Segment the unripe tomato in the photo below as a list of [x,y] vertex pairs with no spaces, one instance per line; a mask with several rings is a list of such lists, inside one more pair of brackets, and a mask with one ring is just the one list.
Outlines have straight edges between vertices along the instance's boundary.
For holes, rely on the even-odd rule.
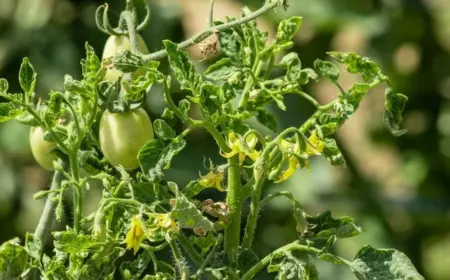
[[107,161],[114,166],[120,165],[129,170],[137,168],[139,166],[139,162],[137,158],[139,150],[143,147],[146,142],[154,138],[154,134],[152,124],[149,117],[143,108],[138,108],[124,113],[112,113],[107,110],[103,113],[100,123],[99,139],[101,151],[102,151]]
[[[129,52],[132,49],[131,42],[128,36],[123,35],[121,36],[110,36],[107,40],[103,52],[102,59],[107,59],[113,57],[122,51],[128,50]],[[122,74],[122,72],[118,70],[114,69],[108,69],[106,73],[105,79],[111,82],[115,82]],[[149,52],[144,40],[138,33],[136,37],[138,47],[138,51],[142,54],[148,54]]]
[[30,130],[30,144],[32,153],[35,159],[38,163],[40,165],[45,169],[49,170],[53,170],[53,161],[57,157],[53,154],[49,154],[50,150],[57,146],[55,142],[46,141],[44,138],[45,130],[41,127],[32,127]]

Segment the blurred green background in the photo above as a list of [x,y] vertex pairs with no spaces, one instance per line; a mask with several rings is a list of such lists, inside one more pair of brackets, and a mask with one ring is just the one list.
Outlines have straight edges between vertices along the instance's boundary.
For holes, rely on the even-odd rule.
[[[370,244],[376,247],[393,247],[406,253],[427,280],[450,280],[450,0],[291,0],[289,11],[272,12],[259,20],[260,27],[273,33],[276,23],[288,16],[299,15],[304,17],[304,24],[295,40],[294,51],[298,52],[305,67],[311,67],[315,58],[324,58],[328,50],[353,51],[372,58],[381,65],[396,90],[409,96],[404,122],[409,133],[399,138],[392,137],[382,124],[383,88],[372,92],[362,103],[359,110],[336,136],[347,160],[347,168],[333,168],[323,158],[315,158],[312,163],[313,172],[299,171],[289,180],[282,184],[266,186],[265,194],[281,190],[290,190],[301,201],[311,215],[329,209],[337,216],[351,215],[367,230],[356,238],[338,241],[335,251],[350,260],[362,245]],[[96,29],[94,18],[95,9],[105,1],[81,0],[0,0],[0,76],[8,79],[12,93],[19,90],[17,75],[22,58],[28,55],[38,74],[37,92],[44,98],[50,89],[61,91],[65,73],[80,78],[80,60],[84,55],[84,45],[86,41],[95,48],[100,57],[107,36]],[[35,192],[48,187],[51,175],[37,166],[31,157],[28,140],[28,128],[14,122],[0,123],[0,242],[18,236],[23,237],[26,231],[33,231],[43,206],[43,201],[34,201],[32,197]],[[142,34],[152,52],[160,48],[162,39],[181,41],[207,26],[208,0],[151,0],[152,16],[148,27]],[[289,203],[281,197],[264,210],[259,221],[255,251],[261,256],[295,238],[295,227]],[[167,176],[182,185],[198,176],[198,170],[205,174],[203,157],[211,158],[217,163],[221,162],[212,140],[204,131],[198,130],[188,138],[188,148],[181,153]],[[299,126],[313,110],[308,103],[293,95],[287,98],[288,112],[272,108],[279,119],[280,130],[290,126]],[[225,15],[240,15],[240,5],[248,5],[252,10],[261,7],[263,0],[217,0],[216,17],[223,19]],[[318,261],[322,279],[355,279],[346,268],[331,265]],[[337,90],[325,81],[311,85],[306,89],[322,103],[335,97]],[[152,90],[146,108],[153,119],[159,117],[164,108],[161,92],[157,88]],[[86,213],[94,212],[100,188],[93,188],[86,195]],[[201,61],[198,48],[194,47],[189,50],[200,68],[206,67],[211,60]],[[117,18],[124,1],[109,1],[113,18]],[[340,81],[344,87],[349,87],[356,78],[343,73]],[[215,192],[205,192],[202,197],[224,198]],[[174,88],[175,98],[183,96]],[[266,275],[261,275],[260,279],[272,279]],[[181,129],[179,122],[172,125]]]

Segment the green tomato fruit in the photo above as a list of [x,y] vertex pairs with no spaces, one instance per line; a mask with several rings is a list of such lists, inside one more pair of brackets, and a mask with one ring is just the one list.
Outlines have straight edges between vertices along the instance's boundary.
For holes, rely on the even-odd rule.
[[[125,35],[120,36],[110,36],[107,40],[103,52],[102,59],[107,59],[113,57],[121,52],[126,50],[131,51],[131,43],[129,37]],[[107,81],[114,82],[122,75],[121,71],[114,69],[107,69],[105,78]],[[138,34],[136,37],[138,47],[138,51],[142,54],[148,54],[149,52],[145,42],[142,37]]]
[[152,124],[149,117],[143,108],[137,108],[125,113],[112,113],[107,110],[103,113],[100,123],[99,139],[101,151],[102,151],[107,161],[114,166],[120,165],[129,170],[137,168],[139,166],[139,162],[137,158],[139,151],[144,145],[148,141],[154,138],[154,134]]
[[44,138],[45,130],[41,127],[32,127],[30,130],[30,141],[31,151],[37,163],[47,170],[52,170],[54,169],[53,165],[53,161],[57,158],[56,155],[50,153],[50,150],[56,147],[56,143],[54,142],[46,141]]

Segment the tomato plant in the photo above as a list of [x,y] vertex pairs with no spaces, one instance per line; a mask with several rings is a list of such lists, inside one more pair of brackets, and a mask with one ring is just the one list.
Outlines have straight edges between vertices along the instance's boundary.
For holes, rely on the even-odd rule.
[[[324,157],[334,166],[345,165],[345,160],[333,136],[346,121],[353,116],[363,98],[373,89],[382,84],[386,86],[384,120],[391,134],[399,136],[406,132],[401,126],[403,110],[408,98],[393,89],[389,79],[374,61],[351,52],[328,52],[330,61],[317,59],[310,68],[303,67],[298,53],[291,51],[295,34],[300,30],[303,19],[297,16],[285,19],[279,23],[275,39],[269,41],[266,33],[259,31],[255,21],[257,17],[273,9],[289,8],[286,0],[267,0],[256,12],[244,7],[241,18],[228,18],[226,22],[214,21],[212,0],[209,28],[179,44],[164,39],[162,50],[147,55],[142,38],[138,34],[148,23],[149,3],[127,0],[125,9],[120,15],[118,27],[112,27],[108,17],[108,5],[99,6],[96,17],[99,30],[111,36],[106,43],[103,60],[99,59],[92,47],[86,44],[86,56],[81,62],[82,80],[65,75],[63,91],[50,91],[48,100],[36,104],[34,96],[37,74],[29,60],[24,58],[18,75],[22,93],[9,93],[7,80],[0,78],[0,96],[8,101],[0,106],[1,122],[13,119],[32,127],[32,145],[39,144],[45,130],[53,143],[40,144],[36,155],[45,155],[51,144],[57,149],[53,181],[50,189],[36,193],[35,199],[47,198],[45,208],[35,232],[27,234],[23,244],[17,238],[4,243],[0,249],[0,275],[2,279],[241,279],[254,279],[262,269],[277,274],[276,279],[318,279],[317,259],[346,266],[360,279],[423,279],[405,255],[394,249],[377,249],[368,245],[361,248],[352,261],[334,254],[333,247],[338,240],[359,235],[363,229],[350,217],[334,217],[328,212],[310,215],[294,195],[286,191],[264,195],[263,188],[291,178],[299,169],[317,172],[309,163],[312,157]],[[258,218],[269,201],[280,196],[285,197],[292,207],[292,214],[296,224],[296,239],[264,256],[258,256],[252,249]],[[166,173],[175,157],[187,147],[187,137],[194,129],[205,129],[215,141],[221,163],[210,162],[208,173],[194,178],[182,187],[167,179]],[[298,127],[291,127],[279,132],[276,119],[266,108],[272,103],[281,110],[288,110],[284,97],[294,93],[316,108],[308,120]],[[218,42],[209,41],[213,50],[218,43],[223,56],[200,73],[184,49],[202,42],[212,35],[217,35]],[[161,87],[166,107],[162,115],[152,123],[142,106],[152,85]],[[304,87],[321,79],[336,85],[336,98],[327,104],[320,104]],[[47,234],[54,219],[62,223],[63,197],[69,189],[73,195],[73,222],[63,229]],[[101,185],[102,194],[96,210],[86,215],[83,200],[94,182]],[[343,65],[347,71],[360,77],[360,81],[345,91],[340,84],[337,64]],[[223,201],[200,198],[204,189],[214,189],[227,195]],[[173,100],[171,88],[174,80],[187,94],[180,100]],[[252,117],[273,132],[266,135],[247,123]],[[168,75],[159,66],[159,60],[167,58],[172,71]],[[137,11],[143,7],[147,14],[142,22],[138,22]],[[164,262],[162,251],[172,254],[174,263]],[[200,109],[196,119],[190,113],[192,105]],[[54,252],[44,252],[44,245],[54,244]],[[107,75],[111,69],[117,72],[117,80]]]

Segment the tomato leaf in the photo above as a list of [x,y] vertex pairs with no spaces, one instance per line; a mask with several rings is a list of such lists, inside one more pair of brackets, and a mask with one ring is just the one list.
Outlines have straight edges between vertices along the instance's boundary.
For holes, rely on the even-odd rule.
[[413,280],[424,280],[425,278],[419,274],[407,256],[403,253],[394,249],[376,249],[370,246],[366,245],[359,250],[350,266],[351,270],[359,280],[383,279],[396,280],[402,280],[406,279]]
[[82,59],[81,62],[82,69],[82,73],[84,80],[88,83],[92,83],[96,85],[100,80],[102,80],[107,70],[103,69],[102,70],[104,71],[98,71],[101,69],[101,65],[100,60],[95,53],[95,50],[87,43],[85,44],[86,54],[86,58]]
[[92,280],[101,279],[113,279],[115,278],[110,278],[114,272],[116,268],[114,264],[116,260],[120,257],[125,254],[125,249],[117,247],[117,244],[112,243],[104,246],[88,259],[82,267],[80,273],[80,279]]
[[329,78],[331,81],[336,82],[339,78],[339,69],[334,64],[330,62],[318,59],[314,61],[314,67],[319,75],[322,76]]
[[179,102],[178,107],[179,111],[181,112],[182,116],[181,116],[183,121],[186,121],[189,117],[188,112],[189,114],[190,106],[191,106],[189,101],[187,99],[183,99]]
[[387,77],[383,75],[380,68],[376,63],[365,57],[362,57],[352,52],[328,52],[328,56],[329,55],[341,63],[347,66],[347,71],[354,74],[360,73],[362,75],[364,82],[369,83],[373,83],[378,81],[382,81],[387,79]]
[[125,80],[121,80],[122,89],[126,90],[125,91],[125,96],[124,96],[127,101],[137,102],[142,100],[147,92],[151,89],[152,84],[156,81],[158,75],[154,72],[146,72],[145,74],[141,75],[134,79],[129,82]]
[[329,237],[334,235],[338,238],[345,238],[352,237],[358,235],[362,232],[362,228],[356,225],[354,219],[348,216],[344,216],[338,219],[332,218],[330,210],[316,216],[306,216],[306,219],[309,225],[306,234],[308,236],[312,236],[316,239],[328,239]]
[[165,121],[161,119],[158,119],[154,121],[153,126],[154,130],[158,137],[164,140],[170,140],[174,138],[175,138],[176,134],[175,130],[172,129]]
[[0,94],[6,94],[8,90],[9,86],[8,81],[6,79],[2,78],[0,78]]
[[276,37],[276,40],[277,44],[285,44],[291,42],[293,38],[300,28],[304,19],[301,17],[290,17],[292,18],[282,20],[278,26]]
[[202,79],[200,75],[196,70],[187,53],[183,51],[179,50],[177,44],[174,43],[168,40],[164,40],[163,43],[168,53],[169,61],[171,68],[174,72],[177,79],[180,84],[182,89],[190,90],[194,95],[198,95],[199,93],[202,82]]
[[67,253],[74,254],[79,254],[86,253],[90,252],[94,250],[98,250],[103,244],[102,242],[98,242],[95,237],[90,235],[78,234],[71,230],[70,231],[58,232],[54,232],[52,233],[55,239],[54,245],[57,250]]
[[301,70],[302,65],[297,53],[291,52],[283,57],[281,61],[280,60],[280,65],[286,66],[287,70],[286,77],[288,81],[294,82],[298,82],[302,76],[302,68]]
[[179,228],[200,229],[202,233],[206,234],[208,232],[213,231],[213,223],[209,219],[205,217],[199,209],[187,198],[177,189],[175,192],[176,196],[175,200],[175,204],[172,209],[170,213],[170,217],[177,220]]
[[336,141],[333,139],[325,139],[325,146],[323,150],[323,153],[326,159],[334,166],[338,166],[345,165],[345,159],[342,154],[337,145]]
[[317,268],[310,257],[308,262],[305,262],[293,256],[292,254],[282,252],[274,255],[270,261],[270,263],[267,268],[268,273],[278,272],[277,276],[274,278],[279,280],[286,279],[303,279],[318,280],[318,275]]
[[233,74],[240,70],[232,61],[231,59],[227,57],[228,58],[223,58],[215,63],[208,67],[204,73],[205,74],[207,78],[217,81],[222,81],[227,79]]
[[[127,261],[122,263],[120,267],[120,271],[123,279],[138,280],[144,271],[145,271],[152,260],[151,252],[144,250],[142,253],[137,256],[137,258],[132,261]],[[126,278],[126,275],[128,275],[132,278]]]
[[204,236],[190,236],[189,239],[191,243],[196,245],[201,251],[200,255],[205,256],[208,251],[215,245],[217,241],[217,237],[215,236],[213,232],[210,232]]
[[27,96],[31,96],[35,89],[36,81],[36,77],[37,75],[32,64],[30,63],[29,59],[25,57],[22,62],[19,72],[19,82],[21,87]]
[[6,102],[4,103],[0,103],[0,123],[3,122],[10,121],[8,120],[14,119],[21,114],[22,114],[22,110],[14,105],[14,103],[10,102]]
[[20,246],[17,239],[7,241],[0,246],[0,279],[18,279],[21,274],[24,270],[26,266],[28,258],[28,255],[24,247]]
[[157,139],[152,139],[145,144],[140,150],[138,155],[138,159],[142,169],[143,173],[147,176],[150,181],[160,181],[164,177],[163,170],[169,168],[173,157],[179,153],[186,145],[186,142],[183,138],[176,142],[171,142],[170,144],[166,145],[163,140]]
[[395,93],[391,88],[387,88],[385,92],[385,104],[384,121],[388,128],[391,133],[395,136],[400,136],[406,133],[408,131],[405,129],[400,129],[400,124],[403,118],[402,116],[407,100],[408,102],[408,97],[400,93]]
[[43,249],[41,240],[37,238],[37,237],[30,233],[27,233],[26,235],[25,248],[29,256],[33,258],[38,261],[41,259],[41,254]]

